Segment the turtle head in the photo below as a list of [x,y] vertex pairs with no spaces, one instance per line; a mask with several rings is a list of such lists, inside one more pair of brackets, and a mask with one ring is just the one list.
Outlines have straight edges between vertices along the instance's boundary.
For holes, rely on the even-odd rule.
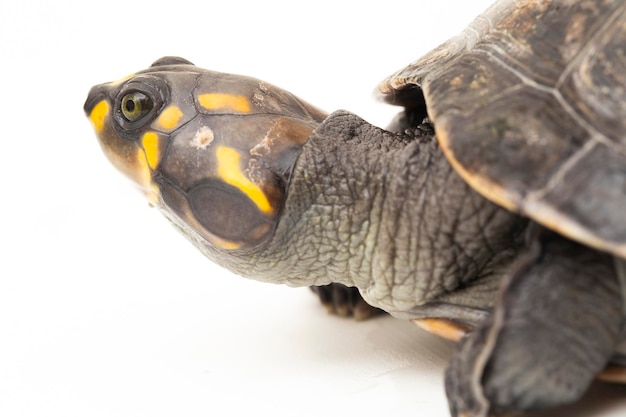
[[85,111],[93,126],[104,153],[115,167],[138,185],[153,205],[157,206],[193,240],[202,240],[221,249],[233,250],[255,246],[272,234],[283,205],[292,168],[301,148],[317,125],[327,117],[324,113],[287,92],[257,79],[204,70],[181,58],[165,57],[157,61],[149,68],[115,82],[98,85],[92,88],[84,106]]

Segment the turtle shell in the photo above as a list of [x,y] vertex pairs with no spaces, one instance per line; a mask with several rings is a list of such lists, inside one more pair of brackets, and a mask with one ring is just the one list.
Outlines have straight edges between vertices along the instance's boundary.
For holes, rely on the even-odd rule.
[[524,1],[500,0],[490,7],[463,32],[381,83],[378,89],[386,102],[406,106],[408,112],[425,106],[429,117],[434,124],[441,148],[461,176],[476,190],[498,204],[527,216],[564,235],[621,257],[626,257],[626,2],[622,0],[533,0]]

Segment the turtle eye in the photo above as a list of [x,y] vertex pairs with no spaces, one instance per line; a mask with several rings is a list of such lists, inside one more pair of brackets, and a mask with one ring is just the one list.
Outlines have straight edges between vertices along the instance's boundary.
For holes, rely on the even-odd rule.
[[140,92],[132,92],[123,96],[121,103],[121,112],[123,116],[127,121],[134,122],[140,119],[149,113],[154,108],[154,104],[151,98]]

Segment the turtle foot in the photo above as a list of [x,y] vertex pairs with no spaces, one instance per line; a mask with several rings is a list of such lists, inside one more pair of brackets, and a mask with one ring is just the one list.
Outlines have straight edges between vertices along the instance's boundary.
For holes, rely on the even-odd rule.
[[348,287],[342,284],[336,283],[332,283],[324,286],[314,286],[310,287],[313,292],[318,295],[322,304],[329,313],[344,317],[352,317],[358,321],[365,320],[383,313],[383,311],[366,303],[361,296],[357,288],[353,287]]
[[520,261],[504,282],[493,313],[462,341],[448,368],[446,376],[446,390],[453,417],[488,417],[504,415],[508,412],[525,412],[545,410],[570,404],[579,400],[612,357],[619,342],[622,322],[622,301],[618,282],[609,256],[557,236],[536,243]]

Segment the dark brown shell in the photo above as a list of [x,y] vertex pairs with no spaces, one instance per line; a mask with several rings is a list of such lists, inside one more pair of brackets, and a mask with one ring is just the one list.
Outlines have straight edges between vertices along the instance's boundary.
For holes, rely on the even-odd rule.
[[412,108],[425,100],[429,116],[435,125],[440,145],[453,165],[468,183],[488,198],[512,210],[520,212],[565,235],[626,258],[626,2],[622,0],[549,0],[526,1],[500,0],[474,21],[465,31],[381,83],[379,90],[387,102]]

